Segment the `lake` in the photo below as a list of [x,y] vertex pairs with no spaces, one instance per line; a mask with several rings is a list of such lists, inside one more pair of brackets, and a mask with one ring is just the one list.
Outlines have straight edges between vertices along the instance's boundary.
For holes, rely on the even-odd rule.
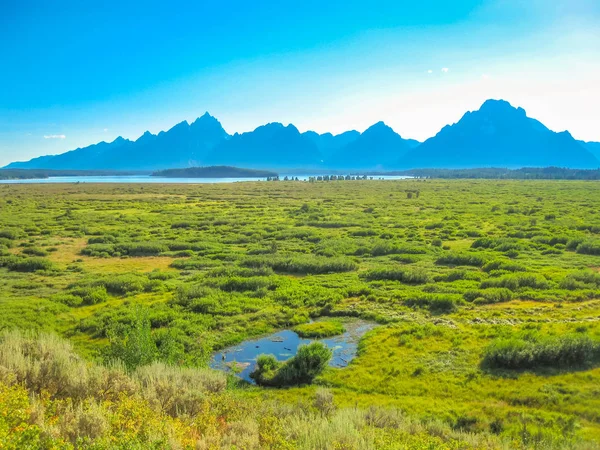
[[[195,184],[218,183],[248,182],[251,181],[265,181],[267,178],[178,178],[156,177],[148,175],[136,175],[132,176],[85,176],[53,177],[42,179],[32,179],[0,180],[0,184],[41,184],[64,183],[139,183],[168,184]],[[413,177],[401,176],[374,176],[373,179],[393,180],[408,179]],[[316,175],[292,175],[286,174],[290,177],[296,177],[300,180],[306,181],[311,177]],[[286,175],[285,173],[279,176],[283,179]]]
[[272,354],[280,361],[284,361],[295,355],[299,346],[318,341],[328,346],[333,351],[333,356],[329,364],[332,367],[342,368],[347,366],[356,355],[359,341],[365,333],[375,327],[374,323],[356,319],[343,322],[346,332],[338,336],[322,339],[308,339],[300,338],[297,333],[291,330],[280,331],[262,338],[245,341],[238,345],[227,348],[214,354],[210,363],[211,368],[228,371],[232,365],[236,365],[239,371],[236,375],[249,382],[254,383],[249,375],[253,371],[258,356],[262,354]]

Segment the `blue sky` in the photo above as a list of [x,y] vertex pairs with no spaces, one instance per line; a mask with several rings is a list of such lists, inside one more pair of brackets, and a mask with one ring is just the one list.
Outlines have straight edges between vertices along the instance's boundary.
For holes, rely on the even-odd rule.
[[382,119],[404,137],[425,140],[446,124],[456,122],[466,110],[477,109],[486,98],[504,98],[559,132],[567,128],[577,138],[600,141],[600,2],[596,0],[528,0],[314,1],[284,1],[106,2],[6,0],[0,7],[0,84],[0,165],[44,154],[53,154],[121,136],[135,140],[147,129],[156,133],[185,119],[190,121],[208,111],[219,119],[228,132],[244,132],[270,121],[293,123],[301,130],[342,132],[349,129],[362,130]]

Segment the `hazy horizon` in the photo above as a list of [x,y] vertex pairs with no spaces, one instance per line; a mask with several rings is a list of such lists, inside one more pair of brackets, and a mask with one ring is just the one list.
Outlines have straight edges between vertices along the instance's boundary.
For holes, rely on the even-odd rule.
[[405,2],[374,2],[367,9],[359,2],[305,2],[302,8],[268,2],[252,6],[239,1],[224,5],[187,4],[168,11],[157,3],[108,4],[100,10],[73,2],[5,6],[0,29],[0,45],[7,70],[0,72],[0,82],[7,87],[0,95],[0,164],[63,152],[121,136],[135,141],[146,130],[156,133],[184,120],[190,122],[207,111],[218,119],[229,133],[249,131],[268,122],[292,123],[300,130],[339,133],[353,129],[360,131],[381,120],[405,138],[424,140],[435,135],[443,126],[457,122],[466,111],[477,110],[487,98],[505,99],[555,131],[568,130],[577,139],[599,142],[600,64],[600,3],[588,0],[546,2],[506,0],[473,1],[462,0],[449,7],[440,1],[426,1],[416,6]]

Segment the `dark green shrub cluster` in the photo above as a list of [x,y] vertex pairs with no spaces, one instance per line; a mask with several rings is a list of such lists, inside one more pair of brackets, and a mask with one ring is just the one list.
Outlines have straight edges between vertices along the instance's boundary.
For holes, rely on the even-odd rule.
[[560,283],[559,287],[562,289],[574,290],[583,289],[593,289],[600,288],[600,274],[592,271],[580,271],[582,272],[573,273],[566,276]]
[[106,293],[114,295],[125,295],[143,292],[154,292],[163,289],[163,282],[159,279],[150,279],[144,275],[132,273],[130,274],[121,274],[108,276],[98,279],[80,281],[69,286],[70,293],[90,300],[84,300],[84,304],[93,304],[106,300]]
[[1,265],[6,266],[10,271],[19,272],[31,272],[52,270],[54,267],[53,263],[49,260],[39,257],[16,257],[12,256],[10,257],[6,257]]
[[80,252],[84,255],[98,257],[123,256],[141,257],[144,256],[156,256],[169,250],[169,248],[166,244],[149,242],[145,243],[136,242],[134,243],[105,244],[100,243],[90,244]]
[[533,240],[536,242],[547,245],[551,246],[560,245],[565,245],[569,242],[569,238],[566,236],[536,236]]
[[261,267],[271,267],[275,272],[308,274],[321,274],[347,272],[356,270],[358,267],[354,261],[342,258],[335,258],[319,257],[299,255],[300,256],[280,257],[257,257],[244,259],[241,264],[246,267],[250,267],[254,268]]
[[478,290],[470,290],[464,293],[463,297],[466,301],[471,302],[478,304],[488,304],[506,302],[512,300],[513,295],[512,291],[506,288],[488,288],[490,289]]
[[594,365],[600,362],[600,342],[582,334],[551,337],[535,335],[498,340],[494,342],[485,350],[482,365],[489,368],[514,370],[519,369],[536,369],[544,367],[566,369]]
[[235,277],[230,277],[224,278],[215,285],[224,291],[235,291],[240,292],[253,291],[257,291],[260,289],[274,290],[277,286],[276,282],[268,277],[256,277],[246,278],[234,276]]
[[447,294],[423,294],[403,301],[405,305],[411,307],[425,308],[434,313],[450,313],[457,310],[457,302],[460,300],[458,296]]
[[2,229],[4,230],[0,230],[0,238],[6,239],[9,240],[16,240],[18,237],[18,233],[16,230],[8,229]]
[[505,271],[510,272],[524,272],[528,270],[525,267],[519,264],[508,261],[496,260],[487,263],[481,268],[485,272],[491,272],[497,270]]
[[22,253],[26,255],[33,256],[43,257],[48,255],[47,251],[44,250],[36,247],[27,247],[23,249]]
[[471,280],[478,281],[482,278],[482,274],[475,270],[458,270],[453,270],[446,274],[437,275],[434,277],[434,281],[439,282],[452,282],[460,280]]
[[107,289],[103,286],[80,286],[70,289],[68,295],[80,299],[79,302],[78,301],[68,297],[54,299],[60,302],[68,304],[70,301],[76,303],[71,306],[77,306],[81,304],[86,305],[91,305],[104,302],[108,300],[108,296]]
[[507,275],[497,279],[489,279],[482,282],[480,286],[481,289],[494,288],[506,288],[512,291],[516,291],[522,288],[541,289],[547,289],[551,286],[546,279],[539,275],[511,274],[512,275]]
[[430,278],[426,271],[419,269],[414,270],[401,268],[382,268],[368,271],[361,274],[361,277],[369,281],[378,281],[382,280],[397,281],[407,284],[423,284],[429,282]]
[[480,267],[484,265],[486,261],[485,258],[480,255],[478,255],[467,253],[449,253],[442,256],[436,260],[436,264],[442,265],[465,266],[471,266]]
[[92,237],[88,239],[88,244],[111,244],[116,242],[116,238],[114,236],[110,235],[106,235],[102,236],[98,236]]
[[576,248],[577,253],[591,255],[600,255],[600,241],[596,241],[588,240],[589,241],[584,241],[579,244]]
[[504,252],[512,250],[521,250],[522,246],[519,242],[514,239],[510,238],[497,238],[483,237],[483,238],[476,239],[471,246],[473,249],[480,248],[492,249],[497,251]]
[[313,343],[299,347],[296,355],[284,363],[277,361],[275,357],[271,355],[262,355],[258,357],[255,370],[250,375],[259,385],[280,387],[307,384],[312,383],[314,379],[324,371],[332,356],[332,351],[323,344],[319,342],[313,342]]
[[401,254],[413,255],[422,254],[426,254],[427,250],[424,248],[407,245],[396,245],[392,243],[383,241],[374,245],[370,248],[366,247],[362,247],[357,250],[355,254],[358,255],[362,255],[369,254],[374,257],[379,256]]

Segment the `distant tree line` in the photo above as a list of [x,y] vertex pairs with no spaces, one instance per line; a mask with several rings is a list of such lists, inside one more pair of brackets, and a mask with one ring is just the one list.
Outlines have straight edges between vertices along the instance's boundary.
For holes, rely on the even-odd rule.
[[[312,176],[308,177],[308,182],[326,181],[339,181],[346,180],[348,181],[365,180],[369,179],[372,180],[375,178],[373,176],[361,175],[324,175],[320,176]],[[300,181],[298,177],[288,176],[281,178],[278,176],[276,177],[268,177],[266,181]]]
[[403,175],[424,178],[459,179],[534,179],[575,180],[600,180],[600,169],[574,169],[555,167],[546,167],[542,168],[522,168],[518,169],[496,168],[451,169],[416,169],[399,172],[387,173],[387,175]]

